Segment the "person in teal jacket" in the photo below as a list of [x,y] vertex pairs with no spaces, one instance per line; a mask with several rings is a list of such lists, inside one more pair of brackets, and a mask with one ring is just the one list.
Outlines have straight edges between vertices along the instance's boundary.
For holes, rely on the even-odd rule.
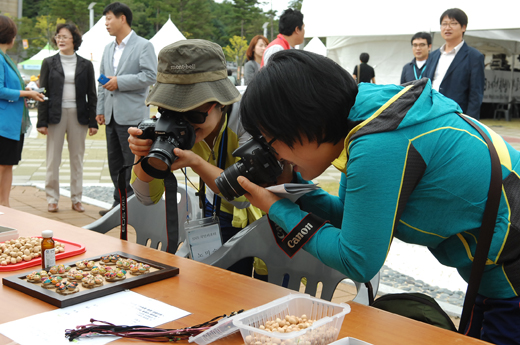
[[43,102],[43,94],[30,90],[25,90],[25,84],[15,64],[7,54],[7,50],[13,48],[17,32],[17,28],[13,20],[6,16],[0,14],[0,205],[5,206],[9,206],[9,199],[12,181],[12,171],[13,165],[17,165],[21,158],[24,135],[30,126],[30,120],[24,96],[38,101]]
[[[383,266],[394,236],[405,242],[427,246],[440,263],[456,268],[464,280],[468,280],[489,189],[491,167],[489,149],[480,134],[458,114],[462,111],[456,103],[431,88],[431,82],[425,78],[401,86],[361,84],[358,89],[354,80],[345,70],[331,60],[309,52],[293,50],[278,53],[255,77],[243,96],[240,112],[244,129],[254,136],[262,135],[282,160],[293,165],[293,182],[305,183],[317,177],[332,164],[342,173],[338,197],[321,190],[311,192],[300,198],[297,203],[281,198],[240,176],[238,180],[251,203],[269,214],[270,219],[288,233],[308,222],[319,228],[302,248],[323,262],[357,281],[368,282]],[[503,181],[503,188],[495,230],[473,316],[467,334],[500,344],[518,343],[520,336],[520,244],[520,153],[490,129],[471,119],[492,138],[500,159]]]

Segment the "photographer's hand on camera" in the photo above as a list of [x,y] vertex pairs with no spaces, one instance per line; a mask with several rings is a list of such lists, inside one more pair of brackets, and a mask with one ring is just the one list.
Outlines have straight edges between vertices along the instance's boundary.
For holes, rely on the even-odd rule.
[[[135,156],[134,164],[142,157],[146,156],[149,152],[153,142],[151,139],[141,139],[137,137],[142,134],[142,130],[135,127],[130,127],[128,130],[129,136],[128,140],[130,149]],[[153,180],[153,178],[144,172],[141,167],[141,164],[138,164],[133,167],[134,172],[141,181],[145,182],[149,182]]]
[[130,149],[134,155],[140,157],[148,155],[149,152],[153,143],[152,139],[142,139],[137,136],[142,135],[142,130],[135,127],[130,127],[128,130],[129,136],[128,140]]
[[281,199],[273,193],[262,187],[258,185],[253,183],[243,176],[239,176],[237,180],[241,187],[248,192],[244,195],[249,201],[252,205],[258,208],[267,213],[268,213],[271,206],[276,202]]
[[[214,181],[222,172],[222,170],[206,161],[202,158],[190,150],[183,150],[179,148],[175,148],[173,152],[177,158],[171,166],[172,171],[187,167],[191,168],[196,173],[203,179],[208,187],[218,194],[219,191]],[[142,139],[138,137],[144,132],[136,127],[130,127],[128,131],[129,135],[128,141],[130,149],[135,156],[134,163],[138,161],[140,158],[148,155],[152,146],[153,142],[151,139]],[[140,180],[144,182],[149,182],[155,179],[142,170],[141,164],[138,164],[133,167],[135,173]]]

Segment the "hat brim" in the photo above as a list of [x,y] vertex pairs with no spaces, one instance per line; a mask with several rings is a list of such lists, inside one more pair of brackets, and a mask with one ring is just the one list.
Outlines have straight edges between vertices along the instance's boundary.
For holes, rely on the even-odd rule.
[[147,106],[151,104],[156,106],[175,111],[182,112],[189,111],[209,102],[217,102],[223,105],[230,105],[240,100],[241,94],[228,78],[215,81],[190,84],[182,84],[156,83],[145,101]]

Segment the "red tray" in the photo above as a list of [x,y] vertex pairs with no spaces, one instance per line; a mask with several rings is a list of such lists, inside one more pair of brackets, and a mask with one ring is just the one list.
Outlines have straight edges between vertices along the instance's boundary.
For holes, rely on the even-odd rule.
[[[56,261],[65,258],[81,254],[85,252],[86,250],[85,246],[72,242],[55,238],[54,240],[65,244],[65,252],[63,252],[56,254]],[[29,261],[23,261],[19,263],[15,264],[11,264],[4,266],[0,266],[0,272],[5,271],[12,271],[19,270],[35,266],[41,266],[42,259],[39,257],[33,259]],[[41,238],[41,236],[36,236],[37,238]]]

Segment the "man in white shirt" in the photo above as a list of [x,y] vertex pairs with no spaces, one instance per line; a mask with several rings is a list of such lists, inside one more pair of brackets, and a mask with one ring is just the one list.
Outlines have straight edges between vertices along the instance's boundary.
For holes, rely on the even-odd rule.
[[[115,36],[115,41],[106,46],[100,67],[100,73],[105,75],[110,81],[98,87],[98,100],[96,121],[101,125],[106,124],[107,151],[110,175],[115,188],[113,207],[120,203],[117,180],[119,171],[122,167],[133,163],[134,156],[130,150],[128,142],[128,128],[137,126],[140,121],[149,118],[149,110],[144,103],[150,87],[155,83],[157,71],[157,58],[152,44],[147,40],[139,36],[131,29],[132,13],[129,7],[123,3],[113,2],[104,9],[107,30],[111,36]],[[132,195],[133,191],[129,184],[130,180],[130,169],[127,169],[125,176],[127,195]],[[104,215],[108,210],[102,210],[99,214]]]
[[446,10],[442,15],[440,19],[441,29],[441,35],[445,40],[445,44],[440,48],[431,53],[425,76],[432,79],[432,88],[457,102],[461,108],[462,112],[477,119],[480,119],[480,108],[482,103],[484,87],[484,55],[474,48],[470,47],[464,42],[463,37],[467,27],[468,20],[467,16],[462,10],[455,8]]

